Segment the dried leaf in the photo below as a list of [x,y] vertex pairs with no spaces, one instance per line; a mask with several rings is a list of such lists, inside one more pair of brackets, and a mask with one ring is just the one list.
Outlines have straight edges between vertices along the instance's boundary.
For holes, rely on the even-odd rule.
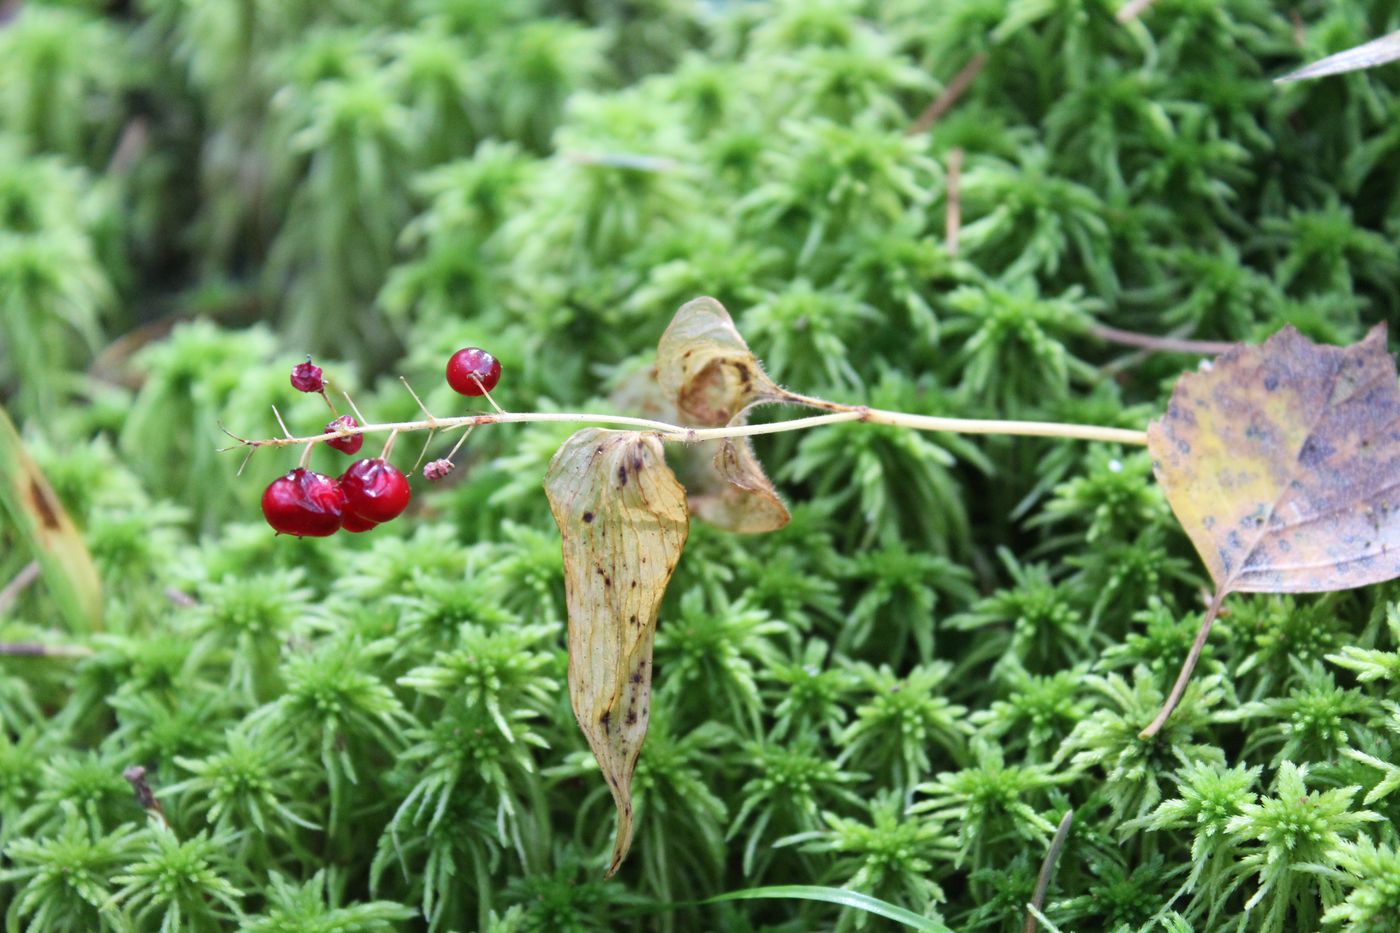
[[1149,425],[1148,438],[1156,476],[1221,592],[1319,592],[1356,587],[1400,576],[1400,395],[1394,362],[1386,352],[1384,326],[1378,326],[1360,343],[1344,348],[1316,345],[1288,326],[1260,347],[1240,347],[1220,357],[1209,370],[1180,378],[1165,417]]
[[763,470],[747,438],[729,438],[721,441],[705,442],[716,447],[709,474],[712,481],[690,497],[691,511],[704,521],[730,532],[752,534],[778,530],[789,523],[791,515]]
[[697,425],[713,427],[724,425],[754,402],[783,400],[788,397],[764,372],[759,362],[742,338],[725,308],[714,298],[702,297],[688,302],[680,308],[659,341],[656,362],[658,382],[683,415]]
[[1148,440],[1156,475],[1172,508],[1202,558],[1217,589],[1178,679],[1162,711],[1142,735],[1155,735],[1178,702],[1224,597],[1232,592],[1320,592],[1353,588],[1400,576],[1400,395],[1395,364],[1387,352],[1383,324],[1358,343],[1344,348],[1316,345],[1288,326],[1258,347],[1240,346],[1224,354],[1207,370],[1184,375],[1178,382],[1165,416],[1148,426]]
[[27,540],[39,565],[49,592],[74,631],[83,632],[100,629],[102,622],[102,602],[100,578],[85,543],[45,477],[28,453],[23,442],[5,411],[0,408],[0,511],[8,514],[23,539]]
[[659,606],[689,533],[685,491],[667,465],[659,440],[634,432],[588,429],[577,432],[562,445],[550,463],[545,486],[551,509],[562,534],[569,635],[569,689],[574,712],[612,792],[618,814],[616,841],[607,875],[614,874],[629,850],[633,827],[630,783],[649,722],[653,643]]
[[1400,60],[1400,32],[1393,32],[1382,37],[1318,60],[1276,79],[1275,83],[1283,83],[1351,72],[1373,68]]
[[[657,346],[656,381],[681,414],[694,423],[712,427],[743,422],[747,410],[757,403],[797,399],[773,383],[738,331],[726,309],[714,298],[701,297],[684,304],[678,311]],[[786,526],[791,517],[763,470],[747,438],[719,441],[713,460],[714,471],[704,470],[690,504],[696,515],[725,530],[742,533],[762,533]]]

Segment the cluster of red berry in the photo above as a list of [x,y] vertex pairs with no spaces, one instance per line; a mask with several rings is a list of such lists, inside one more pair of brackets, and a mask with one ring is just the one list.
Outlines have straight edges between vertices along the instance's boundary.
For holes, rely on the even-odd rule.
[[[272,482],[263,493],[261,507],[268,524],[279,533],[302,537],[325,537],[343,529],[349,532],[365,532],[403,513],[412,495],[406,475],[382,458],[356,460],[338,479],[299,467]],[[455,352],[447,364],[446,377],[451,388],[465,396],[482,396],[495,387],[501,375],[501,364],[490,354],[478,348],[466,348]],[[290,383],[301,392],[325,394],[324,372],[309,359],[291,370]],[[326,444],[348,455],[355,455],[363,445],[363,434],[329,439]],[[326,425],[325,434],[360,426],[352,416],[339,416]],[[429,465],[444,474],[440,460]]]

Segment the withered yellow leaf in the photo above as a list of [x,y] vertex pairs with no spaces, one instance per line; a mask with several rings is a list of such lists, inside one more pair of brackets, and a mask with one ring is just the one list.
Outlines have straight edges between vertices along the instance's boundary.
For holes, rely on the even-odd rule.
[[659,341],[656,360],[657,379],[666,395],[692,424],[711,427],[723,426],[754,402],[783,400],[788,396],[764,372],[759,362],[739,333],[726,309],[712,297],[701,297],[688,302],[679,309]]
[[747,438],[740,437],[706,442],[701,446],[714,448],[714,455],[709,465],[708,474],[690,498],[691,511],[704,521],[730,532],[749,534],[764,533],[780,529],[789,523],[791,515],[763,470]]
[[[701,297],[682,305],[658,344],[655,379],[679,415],[695,424],[711,427],[742,423],[750,406],[771,401],[798,400],[770,380],[738,331],[726,309],[714,298]],[[696,470],[690,500],[692,511],[703,520],[726,530],[739,533],[761,533],[783,528],[790,520],[789,512],[773,488],[746,437],[699,444],[706,458],[714,451],[710,464]]]
[[1186,374],[1178,381],[1165,416],[1148,425],[1148,443],[1157,479],[1215,583],[1215,595],[1166,703],[1142,736],[1155,735],[1179,701],[1224,598],[1234,592],[1320,592],[1353,588],[1400,576],[1400,391],[1395,364],[1387,352],[1383,324],[1356,344],[1342,348],[1317,345],[1288,326],[1260,346],[1240,346],[1220,356],[1208,370]]
[[618,824],[608,875],[614,874],[629,850],[633,828],[631,780],[649,722],[652,673],[652,650],[659,606],[689,533],[685,491],[666,464],[660,440],[634,432],[588,429],[573,434],[553,456],[544,485],[563,543],[569,643],[569,692],[575,715],[609,786],[617,808]]
[[1316,345],[1289,326],[1258,347],[1241,346],[1219,357],[1208,371],[1185,374],[1178,382],[1165,416],[1148,426],[1148,439],[1157,478],[1221,592],[1319,592],[1356,587],[1400,576],[1400,391],[1394,362],[1386,351],[1384,326],[1377,326],[1363,341],[1345,348]]

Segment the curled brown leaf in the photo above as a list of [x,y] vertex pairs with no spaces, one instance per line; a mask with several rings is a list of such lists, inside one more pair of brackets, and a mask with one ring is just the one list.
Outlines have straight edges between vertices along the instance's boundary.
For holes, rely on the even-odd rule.
[[754,402],[786,400],[789,396],[770,379],[739,333],[726,309],[714,298],[700,296],[680,308],[659,341],[656,362],[658,383],[683,416],[696,425],[715,427],[726,424]]

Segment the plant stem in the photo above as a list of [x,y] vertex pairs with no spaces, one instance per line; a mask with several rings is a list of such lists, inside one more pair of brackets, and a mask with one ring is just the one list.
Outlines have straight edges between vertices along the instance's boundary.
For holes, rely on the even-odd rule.
[[[624,416],[584,413],[498,413],[365,425],[317,435],[252,440],[229,434],[241,444],[249,447],[309,445],[337,438],[384,432],[398,433],[432,429],[449,430],[454,428],[503,423],[569,423],[618,425],[656,433],[661,441],[689,444],[709,440],[782,433],[847,422],[865,422],[935,432],[1053,437],[1134,445],[1146,445],[1145,431],[1067,423],[950,418],[845,406],[827,402],[819,407],[841,409],[829,414],[756,425],[740,425],[711,428],[691,428],[654,420]],[[789,400],[806,402],[805,397],[794,396]]]
[[1210,341],[1168,336],[1161,336],[1144,334],[1094,323],[1088,330],[1091,335],[1106,342],[1135,347],[1156,352],[1171,352],[1214,356],[1222,354],[1236,348],[1239,344],[1223,341]]
[[1065,814],[1058,826],[1041,866],[1034,892],[1028,906],[1033,910],[1028,912],[1023,929],[1023,933],[1035,933],[1037,926],[1037,914],[1042,910],[1049,885],[1060,854],[1067,840],[1074,812],[1071,807]]
[[0,657],[68,658],[87,658],[94,654],[91,649],[81,645],[62,645],[25,642],[21,643],[7,642],[0,642]]
[[1208,608],[1192,645],[1169,695],[1155,718],[1138,736],[1143,739],[1150,738],[1158,733],[1179,703],[1189,682],[1200,657],[1212,626],[1219,613],[1223,600],[1228,592],[1222,588],[1216,591]]

